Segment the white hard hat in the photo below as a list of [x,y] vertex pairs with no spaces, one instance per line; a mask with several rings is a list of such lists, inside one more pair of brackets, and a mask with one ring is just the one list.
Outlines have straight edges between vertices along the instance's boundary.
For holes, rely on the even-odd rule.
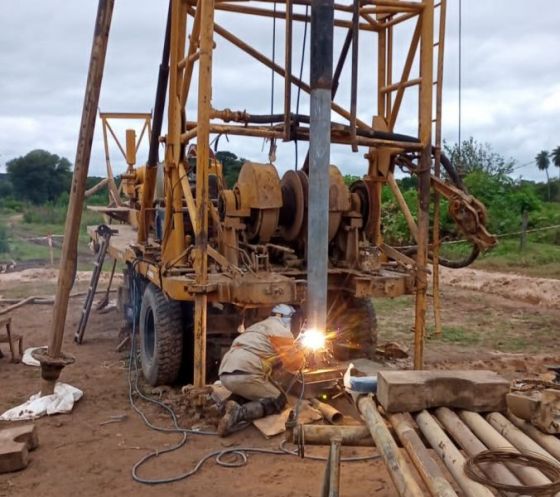
[[294,308],[292,306],[285,304],[278,304],[272,309],[272,313],[274,314],[278,314],[284,317],[291,317],[296,312]]

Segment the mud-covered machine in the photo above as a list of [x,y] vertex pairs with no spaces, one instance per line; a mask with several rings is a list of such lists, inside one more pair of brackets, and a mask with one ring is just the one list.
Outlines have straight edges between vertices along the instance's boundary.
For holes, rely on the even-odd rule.
[[[441,152],[441,84],[444,36],[445,2],[376,0],[336,3],[325,0],[259,1],[171,0],[153,115],[102,113],[107,151],[107,125],[112,118],[142,119],[151,141],[146,165],[136,166],[137,139],[133,130],[126,131],[126,146],[120,146],[128,166],[117,185],[108,159],[110,205],[101,209],[117,231],[110,239],[108,253],[123,263],[125,275],[118,302],[125,320],[138,323],[144,376],[152,384],[173,383],[182,372],[191,373],[196,387],[215,377],[218,363],[239,329],[269,312],[276,303],[290,303],[299,310],[294,332],[305,326],[326,332],[335,357],[342,359],[376,355],[376,322],[372,299],[416,293],[415,366],[421,367],[425,322],[428,263],[431,258],[436,279],[438,263],[458,266],[467,264],[496,242],[485,230],[485,207],[465,192],[459,176]],[[227,43],[239,48],[257,64],[266,66],[285,85],[281,113],[256,114],[236,109],[235,89],[230,89],[229,108],[213,108],[213,54]],[[266,137],[270,146],[269,163],[244,162],[234,187],[227,187],[222,168],[211,147],[212,139],[220,135],[252,137],[257,151]],[[381,188],[388,184],[407,221],[416,246],[406,253],[383,242]],[[448,198],[450,214],[472,246],[472,254],[463,261],[445,261],[439,257],[439,196]],[[268,57],[225,27],[228,23],[249,28],[263,22],[274,27],[275,57]],[[397,166],[417,176],[419,193],[418,216],[411,215],[393,174]],[[280,174],[274,156],[285,151],[275,145],[293,141],[310,144],[306,159]],[[400,111],[409,98],[416,102],[418,135],[397,134]],[[308,30],[310,82],[297,76],[301,51],[306,49],[300,33]],[[363,101],[358,99],[358,80],[365,72],[377,71],[377,82]],[[347,171],[349,164],[363,163],[363,178],[346,185],[342,171]],[[347,147],[346,164],[332,165],[330,160],[331,143]],[[367,66],[358,51],[365,41],[378,44],[376,57]],[[293,97],[298,91],[308,99],[310,114],[301,113]],[[336,102],[337,90],[343,80],[348,109]],[[436,200],[435,218],[430,227],[429,209],[431,198]],[[162,162],[157,155],[160,143],[166,148]],[[96,227],[89,228],[92,239],[98,237]],[[161,132],[166,110],[167,133]],[[263,100],[270,98],[264,81]],[[403,61],[397,72],[396,53]],[[194,92],[192,83],[195,76],[199,79]]]

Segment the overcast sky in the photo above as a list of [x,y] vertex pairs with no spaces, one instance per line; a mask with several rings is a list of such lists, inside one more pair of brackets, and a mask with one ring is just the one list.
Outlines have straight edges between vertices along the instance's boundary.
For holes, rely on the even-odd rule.
[[[462,136],[490,143],[497,152],[515,159],[518,165],[531,164],[515,171],[527,178],[541,180],[545,177],[531,162],[541,149],[551,150],[560,144],[560,42],[557,25],[560,14],[560,3],[548,0],[464,0],[463,5],[462,40]],[[0,171],[4,163],[35,148],[42,148],[74,160],[97,2],[93,0],[21,0],[10,4],[10,13],[0,17]],[[168,0],[116,0],[100,103],[101,110],[146,112],[152,109]],[[266,114],[270,109],[271,75],[269,70],[257,67],[250,58],[218,37],[216,41],[213,104],[216,108],[230,107]],[[458,132],[458,0],[448,0],[443,132],[449,142],[457,141]],[[242,20],[220,12],[216,19],[268,55],[272,49],[272,20],[249,17]],[[360,45],[360,116],[367,121],[371,120],[373,100],[368,96],[375,91],[375,57],[372,34],[365,34]],[[231,138],[228,144],[223,137],[219,147],[256,161],[267,161],[268,146],[258,139]],[[333,160],[345,173],[364,174],[363,150],[354,154],[340,147],[333,147]],[[103,143],[99,124],[94,141],[90,174],[104,175]],[[415,102],[412,96],[403,107],[404,112],[395,131],[414,134]],[[294,144],[280,144],[277,153],[278,166],[282,169],[294,166]],[[295,32],[294,67],[298,66],[303,24],[299,22]],[[395,34],[398,45],[407,45],[412,26],[408,25]],[[337,99],[345,106],[348,102],[348,80],[343,79]],[[276,77],[275,111],[280,112],[282,81]],[[278,22],[277,58],[281,58],[283,51],[282,24]],[[307,112],[308,101],[302,94],[301,112]],[[122,170],[122,162],[114,152],[115,168]],[[343,32],[335,40],[335,54],[339,49]],[[403,54],[397,54],[396,69],[402,65]],[[300,161],[306,150],[304,144],[299,144]],[[304,79],[308,79],[308,63],[304,67]],[[558,174],[554,167],[550,175]]]

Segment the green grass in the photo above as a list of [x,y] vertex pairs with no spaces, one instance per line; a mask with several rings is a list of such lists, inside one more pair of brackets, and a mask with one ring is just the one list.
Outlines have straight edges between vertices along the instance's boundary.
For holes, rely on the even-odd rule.
[[474,345],[480,343],[481,339],[479,333],[472,330],[468,330],[460,326],[449,326],[443,325],[441,336],[435,336],[433,327],[428,325],[427,330],[429,338],[435,341],[439,340],[440,341],[462,345]]

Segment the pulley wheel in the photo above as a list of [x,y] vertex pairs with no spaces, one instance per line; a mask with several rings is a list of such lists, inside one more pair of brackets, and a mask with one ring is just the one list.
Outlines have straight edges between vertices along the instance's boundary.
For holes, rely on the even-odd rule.
[[372,221],[373,223],[373,215],[372,211],[374,203],[373,202],[372,192],[365,181],[359,180],[350,185],[350,189],[351,193],[355,193],[359,196],[361,206],[360,213],[363,221],[364,231],[368,239],[373,231]]
[[251,216],[246,220],[247,230],[247,235],[250,241],[256,243],[265,243],[269,242],[272,236],[277,229],[280,211],[277,207],[270,209],[251,209]]
[[291,170],[286,172],[282,178],[281,183],[283,201],[283,205],[280,212],[280,234],[283,240],[288,241],[293,241],[298,237],[304,224],[305,206],[305,198],[302,180],[296,171]]

